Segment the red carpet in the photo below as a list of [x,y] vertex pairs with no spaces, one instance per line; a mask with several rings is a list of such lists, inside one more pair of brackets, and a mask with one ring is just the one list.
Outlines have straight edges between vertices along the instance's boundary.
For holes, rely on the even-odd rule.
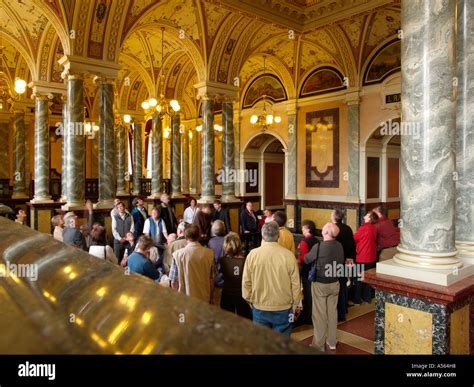
[[353,319],[349,321],[338,324],[338,329],[348,332],[353,334],[367,339],[373,341],[375,340],[375,331],[374,327],[375,315],[375,311],[373,311]]

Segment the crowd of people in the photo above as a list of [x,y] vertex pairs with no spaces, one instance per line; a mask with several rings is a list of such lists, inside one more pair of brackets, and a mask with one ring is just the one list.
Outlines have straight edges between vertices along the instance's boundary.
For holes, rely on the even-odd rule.
[[365,213],[363,225],[355,232],[343,222],[344,214],[340,209],[334,209],[328,222],[318,231],[314,222],[308,219],[301,222],[302,237],[295,243],[295,235],[286,227],[287,217],[285,211],[255,213],[252,202],[246,202],[240,213],[238,230],[232,230],[229,211],[218,199],[211,205],[206,204],[198,206],[196,199],[190,198],[184,213],[177,216],[167,194],[162,194],[159,206],[153,207],[149,215],[142,198],[134,198],[131,211],[117,198],[111,211],[113,240],[107,240],[105,226],[94,221],[93,210],[90,201],[86,205],[89,216],[85,225],[79,226],[77,215],[71,212],[53,217],[54,238],[87,251],[93,256],[121,266],[126,270],[146,276],[164,286],[168,286],[176,291],[214,305],[289,336],[293,327],[300,324],[309,324],[314,326],[313,346],[321,350],[336,348],[337,323],[344,320],[349,307],[372,302],[373,289],[362,280],[364,272],[375,267],[377,261],[392,258],[399,243],[399,230],[388,218],[383,208],[378,207]]

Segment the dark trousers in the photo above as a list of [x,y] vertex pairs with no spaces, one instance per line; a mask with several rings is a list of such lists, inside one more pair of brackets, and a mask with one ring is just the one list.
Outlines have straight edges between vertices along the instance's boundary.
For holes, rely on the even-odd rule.
[[230,312],[235,313],[240,316],[245,318],[252,319],[252,314],[251,309],[248,303],[243,299],[241,295],[230,295],[223,292],[221,298],[220,304],[221,308]]
[[261,235],[257,232],[253,232],[249,233],[245,233],[241,234],[241,240],[243,244],[243,252],[245,256],[251,251],[249,250],[251,250],[260,246],[260,241]]
[[128,244],[125,243],[123,244],[116,240],[114,240],[114,247],[113,245],[114,252],[118,260],[119,265],[120,264],[123,258],[125,250]]
[[[363,301],[369,303],[371,302],[372,296],[372,287],[366,283],[364,283],[359,277],[355,281],[355,286],[354,303],[359,304]],[[356,263],[358,267],[358,272],[362,270],[366,271],[376,267],[376,262],[371,263],[364,263],[366,264]]]
[[341,278],[339,279],[340,287],[340,291],[339,291],[337,308],[338,314],[338,320],[343,321],[341,320],[345,320],[345,316],[347,312],[348,300],[347,278]]
[[302,271],[302,276],[301,274],[302,279],[303,291],[303,308],[299,319],[302,323],[312,325],[312,303],[313,305],[311,286],[312,282],[308,280],[308,274],[306,271]]

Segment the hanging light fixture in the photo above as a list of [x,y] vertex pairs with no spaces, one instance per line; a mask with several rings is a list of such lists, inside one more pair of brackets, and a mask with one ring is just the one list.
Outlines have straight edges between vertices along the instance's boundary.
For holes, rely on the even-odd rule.
[[[250,119],[251,124],[262,128],[263,132],[264,131],[269,128],[273,123],[277,123],[277,124],[281,122],[281,116],[274,116],[271,111],[267,115],[266,104],[266,96],[264,93],[262,97],[263,99],[263,111],[258,115],[252,115]],[[264,69],[263,74],[266,74],[266,57],[264,54],[263,58],[264,62]]]
[[151,98],[142,102],[141,107],[147,112],[152,113],[157,112],[162,119],[165,115],[172,116],[178,112],[179,112],[181,108],[179,102],[176,100],[172,100],[168,101],[165,97],[164,90],[164,83],[165,79],[164,68],[164,34],[165,28],[161,26],[161,66],[160,70],[159,91],[159,99]]

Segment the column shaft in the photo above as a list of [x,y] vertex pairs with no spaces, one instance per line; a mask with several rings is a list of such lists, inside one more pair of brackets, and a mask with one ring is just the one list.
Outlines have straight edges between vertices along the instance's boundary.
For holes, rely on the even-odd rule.
[[116,191],[116,196],[123,196],[128,194],[127,192],[125,176],[127,158],[126,157],[126,139],[127,129],[122,125],[120,124],[116,126],[115,134],[116,134],[115,144],[116,154],[116,180],[117,184]]
[[13,193],[12,198],[27,198],[25,187],[25,138],[26,134],[25,121],[25,115],[24,111],[14,111],[14,125],[13,129],[14,149],[13,164],[14,162],[13,175]]
[[[0,149],[0,179],[9,179],[9,165],[8,150],[8,146],[2,146]],[[0,122],[0,138],[4,139],[4,140],[8,145],[9,131],[9,122]]]
[[68,150],[67,131],[68,133],[67,127],[68,123],[67,118],[67,101],[68,100],[64,99],[62,109],[62,133],[61,156],[61,161],[62,165],[61,170],[61,202],[67,201],[67,168]]
[[474,133],[474,124],[472,118],[474,107],[474,25],[473,21],[474,15],[474,3],[470,0],[458,0],[457,25],[457,76],[458,80],[457,95],[456,167],[458,178],[456,182],[457,195],[456,200],[456,245],[459,252],[458,256],[467,263],[474,263]]
[[163,190],[163,150],[162,127],[162,120],[158,114],[154,114],[152,122],[152,135],[151,139],[152,143],[152,166],[151,197],[158,198],[162,194]]
[[347,175],[348,183],[348,196],[359,198],[359,120],[360,118],[359,103],[352,103],[348,105],[348,129],[349,133],[348,138],[348,177]]
[[201,162],[201,196],[200,203],[212,203],[215,199],[215,187],[214,183],[215,163],[215,144],[214,121],[214,100],[207,98],[205,98],[202,103],[202,111],[203,123],[202,127]]
[[66,210],[83,207],[85,200],[85,141],[83,125],[84,119],[84,95],[83,86],[84,80],[79,76],[69,75],[67,82],[67,105],[68,109],[67,116],[68,125],[66,138],[68,151],[67,156],[67,203],[64,207]]
[[35,171],[34,198],[31,202],[52,202],[51,197],[49,194],[50,152],[49,136],[48,113],[49,108],[48,103],[48,96],[38,95],[37,94],[35,104],[35,156],[34,165]]
[[455,257],[456,253],[454,241],[454,206],[455,188],[453,176],[455,165],[454,143],[455,113],[453,82],[455,65],[454,44],[454,30],[455,0],[439,1],[435,11],[430,0],[402,1],[402,97],[401,182],[401,241],[398,254],[394,257],[395,262],[408,266],[435,269],[449,269],[461,265]]
[[232,102],[224,102],[222,106],[223,109],[222,114],[223,128],[222,153],[222,159],[224,175],[224,178],[222,182],[222,201],[227,202],[236,201],[235,192],[235,179],[230,179],[229,176],[236,176],[236,173],[231,173],[234,168],[235,159],[234,154],[234,138],[233,115],[233,106]]
[[113,206],[115,180],[114,182],[114,122],[113,101],[114,95],[113,84],[104,82],[99,84],[99,172],[99,202],[95,207],[107,208]]
[[171,122],[172,126],[171,131],[171,191],[172,197],[181,197],[181,149],[180,122],[180,118],[179,114],[175,114],[177,115],[172,116]]
[[286,177],[287,175],[286,190],[286,197],[291,199],[296,197],[297,177],[297,148],[296,144],[297,140],[297,116],[296,112],[288,113],[288,145],[286,161],[287,161],[287,170]]
[[198,192],[198,170],[199,172],[198,163],[198,157],[199,149],[198,145],[199,137],[199,131],[192,131],[191,148],[192,159],[191,162],[192,167],[191,170],[191,186],[190,193],[196,195]]
[[181,144],[181,181],[182,193],[190,194],[189,193],[189,153],[189,132],[188,128],[184,128]]
[[133,158],[134,162],[133,169],[133,190],[132,195],[140,195],[140,181],[143,176],[143,168],[142,164],[143,160],[142,151],[142,125],[138,123],[139,124],[134,124],[133,137],[133,142],[134,148],[133,146],[134,153]]

